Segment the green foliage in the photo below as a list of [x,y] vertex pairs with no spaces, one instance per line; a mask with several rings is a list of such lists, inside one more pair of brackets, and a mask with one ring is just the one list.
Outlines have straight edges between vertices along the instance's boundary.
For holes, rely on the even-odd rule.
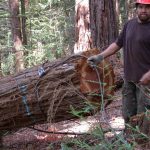
[[[101,121],[98,126],[95,127],[87,134],[84,133],[81,137],[79,137],[64,141],[61,145],[62,149],[67,150],[79,149],[82,150],[134,150],[137,146],[138,144],[138,140],[149,141],[150,139],[147,135],[141,132],[139,127],[138,126],[134,127],[128,124],[126,124],[126,128],[125,131],[120,131],[122,132],[118,133],[109,125],[110,123],[106,116],[102,116],[104,114],[101,114],[102,119],[103,118],[105,123],[107,123],[107,129],[103,126],[101,126],[101,122],[102,123]],[[74,108],[71,105],[71,113],[77,117],[81,118],[79,119],[84,119],[84,114],[89,113],[95,110],[95,107],[92,107],[92,105],[88,103],[87,102],[87,106],[85,108],[78,110]],[[149,120],[149,111],[146,111],[145,114],[148,118],[147,119]],[[101,110],[105,111],[105,109],[103,107]],[[100,99],[103,101],[104,101],[104,99]],[[101,97],[104,98],[104,95]],[[110,137],[109,134],[109,133],[111,133]],[[106,134],[107,132],[107,136]]]
[[[25,54],[24,59],[26,66],[26,68],[31,67],[34,65],[45,62],[47,60],[51,60],[59,58],[65,55],[71,54],[70,50],[74,44],[74,5],[75,1],[69,0],[61,1],[63,0],[30,0],[29,5],[26,9],[26,15],[25,13],[26,21],[27,44],[24,46],[24,50]],[[8,1],[4,1],[0,5],[5,9],[0,10],[0,20],[1,18],[0,29],[1,34],[0,37],[0,45],[6,49],[5,55],[2,54],[2,58],[1,62],[3,67],[2,68],[4,75],[10,73],[9,69],[13,70],[14,66],[11,68],[9,67],[12,60],[13,54],[8,52],[12,51],[13,44],[11,32],[10,16],[8,6]],[[7,60],[11,58],[11,60]],[[1,50],[2,53],[4,52]],[[22,14],[19,15],[22,16]]]
[[123,135],[121,134],[112,138],[108,139],[104,136],[104,132],[101,127],[96,127],[91,133],[90,135],[84,135],[80,137],[68,140],[68,139],[61,144],[64,150],[72,150],[76,149],[85,150],[134,150],[135,146],[134,142],[133,144],[129,143],[124,139],[124,141],[122,141],[123,137]]
[[120,11],[120,25],[122,28],[122,25],[126,22],[128,18],[127,14],[126,5],[127,2],[123,0],[120,0],[120,9],[119,7]]
[[[109,130],[109,132],[107,131],[99,125],[100,126],[97,126],[88,133],[90,134],[83,134],[83,136],[75,138],[68,140],[68,139],[63,142],[62,143],[61,145],[64,150],[72,150],[76,149],[85,150],[133,150],[137,147],[138,143],[139,145],[138,140],[142,140],[146,142],[150,140],[150,138],[145,134],[140,131],[139,126],[136,126],[134,127],[128,124],[126,124],[126,132],[122,131],[119,133],[117,133],[114,129],[110,127]],[[72,107],[71,108],[73,114],[78,117],[82,119],[84,119],[83,116],[84,113],[88,112],[88,113],[92,111],[92,109],[96,109],[95,108],[88,105],[83,109],[78,111]],[[110,137],[104,133],[109,133],[110,131],[112,135],[113,134],[114,135]],[[149,116],[149,111],[148,111],[144,113]]]
[[61,149],[66,150],[72,150],[72,148],[68,148],[70,147],[66,144],[64,143],[61,144]]
[[80,109],[76,109],[72,106],[70,106],[70,111],[71,109],[70,113],[71,113],[75,116],[81,119],[83,119],[84,116],[88,114],[91,114],[93,111],[97,109],[97,106],[92,105],[90,102],[86,102],[85,105],[85,107],[79,110]]
[[[67,5],[67,7],[72,6],[74,2],[69,1],[69,0],[65,2],[63,1],[56,0],[50,1],[50,0],[46,2],[41,2],[36,5],[36,8],[34,5],[34,9],[30,9],[30,14],[32,14],[30,18],[28,18],[28,28],[31,28],[30,33],[32,34],[31,39],[32,40],[31,47],[36,47],[38,43],[42,45],[42,49],[44,50],[44,55],[42,59],[41,57],[41,61],[46,59],[57,58],[61,57],[66,47],[70,46],[71,41],[73,44],[74,40],[73,36],[70,36],[70,32],[68,31],[74,32],[73,27],[74,29],[73,15],[74,9],[71,10],[66,10],[66,6],[66,2],[71,5]],[[67,15],[66,12],[66,11],[67,11]]]
[[1,63],[1,67],[3,75],[5,75],[13,73],[15,71],[14,68],[14,61],[15,57],[13,53],[11,52],[9,52],[5,51],[7,52],[2,54],[6,54],[2,56],[6,59],[3,59],[3,62]]

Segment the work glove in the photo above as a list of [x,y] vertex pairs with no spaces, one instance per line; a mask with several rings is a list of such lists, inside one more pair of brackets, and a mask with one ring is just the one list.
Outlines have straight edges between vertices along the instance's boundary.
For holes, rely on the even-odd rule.
[[103,56],[99,54],[100,55],[95,55],[90,57],[87,59],[87,63],[91,66],[97,65],[97,64],[101,62],[104,58]]
[[150,71],[148,71],[148,72],[144,74],[140,80],[140,84],[145,85],[146,85],[150,84]]

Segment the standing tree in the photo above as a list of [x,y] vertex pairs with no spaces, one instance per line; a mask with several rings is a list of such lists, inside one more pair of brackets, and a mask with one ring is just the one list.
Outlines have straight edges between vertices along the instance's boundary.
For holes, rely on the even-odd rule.
[[[92,47],[95,47],[102,51],[113,42],[115,41],[118,35],[118,27],[116,14],[116,12],[117,14],[115,6],[116,8],[115,1],[113,0],[89,0],[90,18],[90,26],[92,43]],[[122,78],[119,71],[118,73],[118,71],[117,67],[122,65],[121,64],[120,61],[117,61],[117,55],[112,55],[114,56],[109,57],[109,59],[114,67],[115,74],[116,78],[115,80],[117,81],[119,85],[122,84]],[[116,63],[119,62],[118,64]]]
[[76,41],[74,51],[75,53],[78,52],[86,50],[92,47],[95,47],[100,49],[107,46],[115,40],[118,35],[118,28],[116,14],[115,4],[113,0],[84,0],[81,2],[78,0],[76,0]]
[[[118,4],[118,1],[110,0],[86,0],[80,1],[76,0],[76,41],[74,49],[75,54],[76,53],[92,48],[96,48],[100,50],[101,51],[103,50],[113,42],[114,42],[118,35],[118,21],[116,16],[117,12],[116,8]],[[109,57],[109,61],[113,63],[116,76],[116,80],[122,83],[122,79],[120,73],[118,72],[116,67],[117,55],[116,55]]]
[[119,27],[119,22],[120,10],[119,6],[120,2],[119,0],[115,0],[116,15],[117,17],[116,18],[117,24]]
[[15,66],[16,72],[18,72],[24,69],[23,52],[22,46],[23,47],[22,43],[21,28],[21,24],[19,14],[19,1],[17,0],[9,0],[9,5],[11,17],[11,23],[12,35],[14,47],[13,46],[13,51],[15,54],[15,61],[16,59]]
[[89,0],[90,12],[90,24],[92,40],[92,46],[100,49],[107,46],[113,42],[116,38],[118,34],[118,28],[116,20],[116,15],[114,1],[112,0]]
[[26,8],[28,5],[28,0],[20,0],[21,4],[21,23],[22,37],[22,41],[23,45],[27,45],[27,41],[26,28]]
[[76,53],[87,50],[88,49],[91,47],[90,40],[91,42],[90,22],[89,15],[89,0],[76,0],[76,6],[75,11],[76,9],[75,22],[75,35],[76,33],[75,38],[76,39],[75,42],[74,53]]

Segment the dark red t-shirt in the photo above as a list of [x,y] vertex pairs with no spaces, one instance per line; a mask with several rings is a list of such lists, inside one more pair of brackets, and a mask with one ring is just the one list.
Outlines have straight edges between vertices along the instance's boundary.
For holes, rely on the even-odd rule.
[[118,38],[116,41],[116,43],[119,47],[123,47],[124,59],[124,72],[125,80],[127,81],[138,82],[144,73],[145,73],[150,70],[150,22],[144,23],[139,23],[137,19],[138,18],[136,18],[129,21],[125,24],[123,29]]

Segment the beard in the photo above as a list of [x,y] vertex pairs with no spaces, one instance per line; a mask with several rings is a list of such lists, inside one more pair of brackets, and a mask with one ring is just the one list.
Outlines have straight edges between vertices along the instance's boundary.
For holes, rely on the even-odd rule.
[[146,14],[139,14],[138,16],[139,20],[143,23],[149,22],[150,20],[150,16]]

